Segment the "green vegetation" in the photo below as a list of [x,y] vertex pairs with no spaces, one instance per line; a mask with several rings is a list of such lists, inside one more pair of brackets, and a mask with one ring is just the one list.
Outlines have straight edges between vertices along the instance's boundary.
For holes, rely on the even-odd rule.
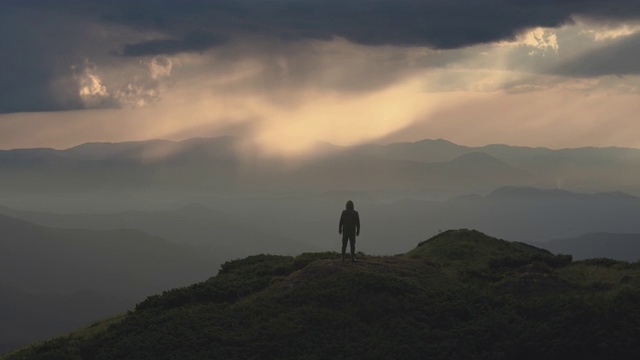
[[640,345],[640,264],[603,259],[572,262],[570,256],[553,254],[528,245],[495,239],[475,231],[457,230],[445,232],[422,243],[407,254],[385,257],[362,256],[358,263],[339,261],[336,253],[303,254],[296,257],[259,255],[224,263],[218,275],[204,282],[149,297],[128,314],[63,337],[35,345],[4,356],[1,360],[32,359],[395,359],[568,359],[636,358]]

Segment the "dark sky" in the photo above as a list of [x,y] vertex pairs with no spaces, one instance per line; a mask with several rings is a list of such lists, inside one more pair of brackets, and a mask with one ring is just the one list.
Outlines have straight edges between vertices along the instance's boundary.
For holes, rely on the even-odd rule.
[[[578,79],[600,79],[599,87],[617,87],[607,76],[635,77],[640,71],[640,62],[634,60],[640,52],[640,34],[637,30],[640,14],[640,2],[631,0],[595,1],[563,0],[202,0],[116,0],[112,1],[78,0],[0,0],[0,114],[140,107],[163,101],[168,85],[183,83],[200,73],[203,78],[239,73],[238,65],[253,61],[259,63],[262,71],[259,77],[229,85],[225,93],[250,91],[260,87],[262,92],[270,92],[271,101],[288,107],[297,106],[290,95],[305,89],[363,94],[388,88],[424,69],[449,69],[465,64],[465,74],[434,74],[441,83],[428,85],[429,91],[469,90],[468,83],[484,71],[515,71],[529,75],[501,82],[499,89],[509,92],[533,89],[561,78]],[[500,66],[494,56],[500,44],[518,44],[508,56],[500,55]],[[363,59],[358,64],[349,53],[356,50]],[[482,60],[478,54],[490,54],[491,60]],[[285,63],[286,74],[280,73]]]

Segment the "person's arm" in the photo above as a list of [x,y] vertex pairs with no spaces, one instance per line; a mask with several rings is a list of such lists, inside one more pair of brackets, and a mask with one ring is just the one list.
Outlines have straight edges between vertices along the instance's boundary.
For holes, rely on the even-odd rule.
[[357,211],[355,215],[356,225],[356,236],[359,236],[360,230],[360,221],[358,212]]
[[342,230],[344,221],[344,212],[342,212],[339,223],[339,234],[342,234]]

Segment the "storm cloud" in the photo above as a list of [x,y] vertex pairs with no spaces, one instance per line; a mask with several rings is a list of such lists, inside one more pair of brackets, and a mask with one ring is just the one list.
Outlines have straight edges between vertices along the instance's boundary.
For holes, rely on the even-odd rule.
[[227,41],[226,37],[202,31],[193,31],[186,34],[183,38],[177,39],[162,39],[146,41],[132,44],[125,45],[121,55],[129,56],[170,55],[185,52],[201,52],[213,47],[221,45]]
[[[227,47],[246,41],[263,44],[257,49],[283,49],[283,56],[287,55],[288,47],[311,41],[325,41],[339,39],[364,46],[422,47],[434,49],[453,49],[514,39],[521,32],[534,27],[555,28],[571,22],[574,16],[584,16],[603,22],[637,18],[640,14],[640,3],[624,0],[605,1],[553,0],[383,0],[198,0],[190,1],[168,0],[128,0],[102,1],[94,0],[28,1],[0,0],[0,113],[31,111],[46,111],[125,106],[132,101],[119,101],[111,94],[136,93],[136,85],[117,80],[123,85],[112,85],[97,75],[103,68],[122,64],[124,57],[137,62],[141,58],[188,53],[224,52]],[[95,64],[94,78],[78,78],[77,67],[88,59]],[[81,90],[89,85],[91,101],[84,101]],[[593,63],[594,69],[587,68],[584,72],[598,74],[600,63]],[[157,89],[145,90],[147,97],[158,98]],[[255,56],[258,50],[253,49],[246,56]]]
[[640,63],[637,58],[640,54],[640,34],[636,34],[620,39],[602,48],[592,50],[554,68],[553,72],[561,75],[565,75],[575,77],[595,77],[607,75],[614,75],[618,76],[627,75],[636,75],[640,74]]
[[[577,15],[597,18],[603,21],[634,18],[640,16],[640,4],[634,1],[622,0],[605,1],[579,0],[329,0],[198,0],[186,2],[177,0],[136,0],[103,2],[95,0],[80,2],[102,21],[110,21],[141,28],[153,29],[182,36],[188,31],[207,29],[215,33],[232,35],[238,33],[266,35],[286,40],[321,39],[344,38],[355,43],[370,45],[423,46],[445,49],[455,48],[512,38],[523,29],[535,27],[556,27],[571,21],[572,16]],[[184,51],[199,51],[208,46],[218,46],[218,41],[198,41],[199,45],[194,47],[185,46]],[[78,8],[72,0],[48,6],[62,10],[66,8]],[[187,36],[184,43],[191,43]],[[170,45],[168,51],[176,51]]]

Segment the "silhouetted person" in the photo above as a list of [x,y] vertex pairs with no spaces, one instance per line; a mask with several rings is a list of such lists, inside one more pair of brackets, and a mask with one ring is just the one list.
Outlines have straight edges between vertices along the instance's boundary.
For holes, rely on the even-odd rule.
[[342,255],[341,259],[344,260],[348,240],[350,244],[351,258],[352,261],[356,261],[355,254],[355,244],[356,236],[359,236],[360,230],[360,221],[358,212],[354,210],[354,204],[350,199],[346,204],[346,210],[343,210],[340,218],[339,227],[339,234],[342,234]]

